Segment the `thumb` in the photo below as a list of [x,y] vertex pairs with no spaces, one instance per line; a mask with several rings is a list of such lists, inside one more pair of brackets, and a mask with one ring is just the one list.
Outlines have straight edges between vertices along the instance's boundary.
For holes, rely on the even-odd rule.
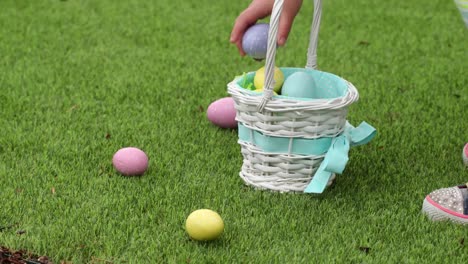
[[285,44],[292,26],[294,20],[300,9],[302,4],[302,0],[285,0],[285,4],[280,18],[278,32],[278,45],[282,46]]
[[281,46],[285,45],[286,42],[293,23],[294,15],[292,18],[289,14],[283,13],[280,18],[278,29],[278,34],[277,39],[278,37],[278,45]]

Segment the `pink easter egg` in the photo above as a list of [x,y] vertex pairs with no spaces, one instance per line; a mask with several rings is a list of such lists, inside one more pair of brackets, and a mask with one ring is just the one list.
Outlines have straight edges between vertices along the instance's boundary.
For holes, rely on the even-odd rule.
[[467,142],[463,149],[462,155],[463,159],[465,165],[468,166],[468,144]]
[[236,111],[234,101],[231,97],[226,97],[215,101],[211,103],[207,110],[207,118],[214,124],[222,128],[237,128],[237,121],[235,120],[236,116]]
[[126,176],[138,176],[144,174],[148,167],[148,158],[146,154],[141,150],[137,148],[133,147],[127,147],[119,150],[113,155],[112,161],[114,168],[120,173]]

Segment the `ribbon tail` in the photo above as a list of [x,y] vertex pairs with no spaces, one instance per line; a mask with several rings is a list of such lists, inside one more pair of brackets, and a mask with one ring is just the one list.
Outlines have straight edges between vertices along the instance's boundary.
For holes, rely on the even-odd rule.
[[377,132],[376,129],[369,124],[365,122],[362,122],[359,126],[355,128],[348,123],[346,127],[347,129],[347,133],[351,141],[351,146],[356,146],[366,144],[372,140],[375,136]]
[[342,173],[348,161],[348,154],[350,146],[349,140],[346,136],[342,135],[333,140],[332,144],[325,157],[309,184],[304,191],[306,193],[322,193],[325,189],[327,185],[329,180],[334,173]]
[[309,184],[304,191],[306,193],[316,193],[318,194],[323,193],[332,175],[332,173],[324,170],[326,166],[325,161],[325,159],[313,177],[311,182]]

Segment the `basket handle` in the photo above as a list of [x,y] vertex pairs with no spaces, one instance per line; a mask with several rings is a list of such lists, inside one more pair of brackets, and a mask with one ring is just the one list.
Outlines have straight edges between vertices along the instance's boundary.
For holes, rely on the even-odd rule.
[[[263,89],[264,93],[263,97],[260,103],[257,107],[260,112],[262,111],[273,95],[274,79],[274,66],[276,53],[278,28],[280,17],[284,2],[284,0],[275,0],[271,15],[268,37],[268,41],[266,58],[265,69],[265,81]],[[316,69],[317,67],[317,54],[318,36],[322,10],[322,0],[314,0],[314,14],[311,28],[309,45],[307,55],[307,62],[305,68]]]

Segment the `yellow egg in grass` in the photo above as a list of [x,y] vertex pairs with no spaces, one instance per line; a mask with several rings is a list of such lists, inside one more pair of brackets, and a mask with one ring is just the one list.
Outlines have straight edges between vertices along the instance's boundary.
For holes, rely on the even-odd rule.
[[192,239],[200,241],[209,241],[217,239],[224,231],[224,223],[220,215],[216,212],[209,209],[199,209],[191,213],[186,220],[185,228],[188,234]]
[[[279,93],[284,82],[284,75],[280,68],[279,68],[275,66],[274,69],[274,80],[275,82],[274,87],[274,91],[278,93]],[[264,85],[265,81],[265,67],[263,67],[256,71],[254,78],[254,85],[256,89],[262,89]]]

